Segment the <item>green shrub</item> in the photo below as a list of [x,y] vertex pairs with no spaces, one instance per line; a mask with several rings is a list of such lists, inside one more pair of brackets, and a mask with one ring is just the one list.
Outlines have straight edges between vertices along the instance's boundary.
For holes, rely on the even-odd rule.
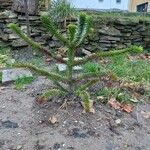
[[67,0],[54,0],[53,2],[52,0],[49,10],[49,15],[55,22],[64,21],[64,26],[66,29],[66,20],[73,17],[74,15],[75,17],[76,12],[75,10]]
[[[100,73],[95,72],[95,69],[90,69],[94,72],[84,73],[84,72],[80,74],[76,75],[73,70],[74,66],[81,66],[96,59],[104,57],[109,57],[129,52],[138,52],[142,50],[142,48],[140,47],[131,46],[131,47],[120,50],[108,51],[105,52],[99,51],[81,59],[82,60],[76,60],[75,57],[75,53],[77,49],[83,42],[89,33],[91,33],[92,17],[85,14],[86,13],[81,13],[78,18],[78,22],[77,26],[75,25],[69,25],[68,28],[68,36],[67,38],[63,36],[57,28],[56,28],[47,15],[42,15],[41,20],[46,28],[48,32],[52,33],[58,40],[60,40],[65,47],[67,47],[67,55],[68,59],[67,60],[62,57],[63,56],[58,56],[57,53],[53,53],[47,49],[43,47],[38,43],[34,42],[31,38],[27,37],[16,24],[10,24],[9,27],[13,30],[23,39],[35,49],[41,51],[49,56],[55,60],[60,62],[66,64],[67,68],[67,74],[64,76],[62,73],[61,75],[53,72],[49,72],[43,69],[39,69],[39,68],[31,64],[14,64],[15,67],[25,67],[30,69],[34,71],[38,74],[46,77],[53,82],[56,87],[55,91],[56,95],[64,93],[74,94],[77,96],[81,97],[81,98],[83,102],[84,111],[87,112],[93,112],[93,102],[90,97],[90,95],[88,92],[88,88],[92,86],[94,84],[99,80],[100,80]],[[50,100],[48,99],[55,95],[51,94],[54,89],[51,89],[47,91],[41,96],[41,99],[46,100]],[[81,86],[81,81],[85,80],[83,81],[85,81]]]

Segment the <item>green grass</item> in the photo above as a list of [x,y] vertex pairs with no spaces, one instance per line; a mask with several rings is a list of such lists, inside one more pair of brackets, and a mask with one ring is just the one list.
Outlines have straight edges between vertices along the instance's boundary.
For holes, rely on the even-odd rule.
[[118,55],[120,56],[115,56],[109,59],[112,61],[106,65],[106,68],[113,71],[118,77],[123,79],[126,80],[131,80],[137,82],[144,82],[142,81],[150,82],[150,61],[147,59],[135,59],[132,61],[128,59],[126,55]]
[[8,45],[1,42],[0,43],[0,54],[3,55],[8,55],[10,51],[10,49]]
[[150,15],[148,12],[147,14],[143,13],[131,13],[115,12],[101,12],[91,11],[91,12],[89,11],[88,13],[93,16],[94,20],[96,20],[96,22],[106,23],[108,22],[115,21],[117,19],[121,19],[130,20],[131,22],[144,21],[142,22],[146,21],[150,21]]
[[83,71],[87,73],[92,72],[96,73],[95,72],[99,71],[106,74],[108,71],[109,70],[110,70],[120,78],[120,79],[137,82],[142,82],[147,81],[145,82],[150,82],[150,60],[146,59],[136,59],[136,58],[132,60],[132,61],[128,59],[127,55],[119,55],[117,56],[109,57],[108,60],[109,62],[105,64],[101,64],[99,65],[96,63],[90,63],[90,62],[83,65]]
[[[117,77],[117,80],[120,80],[121,82],[125,81],[126,82],[137,83],[138,85],[142,84],[140,85],[146,86],[150,84],[150,60],[146,59],[141,59],[136,57],[136,56],[131,59],[126,55],[120,55],[116,56],[110,57],[106,59],[103,59],[107,61],[106,62],[101,61],[101,65],[100,63],[98,67],[98,64],[88,63],[83,66],[83,70],[86,72],[94,72],[98,70],[99,69],[105,77],[106,74],[107,76],[109,71],[113,72]],[[116,98],[116,100],[122,103],[135,103],[136,101],[137,100],[133,97],[133,93],[134,91],[121,88],[118,84],[118,86],[112,87],[105,87],[102,89],[97,93],[95,94],[98,96],[102,96],[103,98],[102,102],[107,102],[108,100],[108,96],[111,95]],[[147,89],[144,94],[144,96],[148,97]],[[115,81],[110,81],[113,82]]]
[[34,78],[32,77],[28,77],[24,76],[19,78],[15,81],[14,85],[15,83],[15,87],[17,90],[21,90],[25,88],[25,86],[33,82]]
[[104,88],[100,90],[97,94],[97,96],[99,96],[103,97],[103,102],[108,102],[108,98],[110,94],[111,95],[115,98],[117,98],[115,99],[121,103],[133,103],[131,95],[128,91],[124,91],[124,90],[117,88],[119,87],[111,88],[104,87]]
[[31,59],[29,63],[31,63],[36,66],[39,67],[43,67],[45,64],[44,59],[40,57],[36,57],[36,58]]
[[100,69],[99,65],[95,63],[89,63],[91,62],[87,63],[86,64],[81,67],[83,67],[83,71],[86,73],[95,73],[99,71]]

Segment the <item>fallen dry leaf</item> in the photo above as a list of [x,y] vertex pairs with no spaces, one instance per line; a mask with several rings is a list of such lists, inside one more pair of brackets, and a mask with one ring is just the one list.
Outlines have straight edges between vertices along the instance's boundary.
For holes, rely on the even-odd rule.
[[140,93],[139,93],[132,91],[132,99],[138,100],[138,98],[139,100],[141,96]]
[[117,99],[111,96],[108,101],[108,104],[115,109],[120,109],[121,108],[121,104],[116,100]]
[[0,87],[0,92],[1,92],[7,87]]
[[104,96],[97,96],[97,100],[103,100],[104,98]]
[[140,57],[142,59],[150,59],[150,53],[145,53],[147,54],[141,54]]
[[119,80],[118,79],[118,76],[113,72],[111,71],[108,73],[110,80],[115,81]]
[[51,62],[53,60],[50,58],[46,58],[45,62],[46,61],[47,62]]
[[147,119],[149,119],[150,117],[150,112],[147,112],[141,111],[142,116]]
[[55,117],[57,116],[53,116],[49,118],[48,121],[49,123],[54,124],[58,123],[59,122],[57,118]]
[[133,106],[130,104],[122,104],[121,107],[122,110],[128,113],[131,113],[133,110]]
[[150,53],[147,53],[146,55],[145,53],[145,57],[148,59],[150,59]]
[[43,104],[45,102],[44,98],[40,96],[41,97],[37,97],[36,99],[36,103],[39,104]]
[[136,98],[134,99],[130,99],[130,101],[134,103],[138,103],[139,102]]
[[136,83],[134,82],[125,82],[120,85],[122,88],[128,88],[132,90],[134,90],[138,88],[140,86]]
[[134,59],[134,57],[130,55],[127,55],[128,59],[131,61],[135,60]]

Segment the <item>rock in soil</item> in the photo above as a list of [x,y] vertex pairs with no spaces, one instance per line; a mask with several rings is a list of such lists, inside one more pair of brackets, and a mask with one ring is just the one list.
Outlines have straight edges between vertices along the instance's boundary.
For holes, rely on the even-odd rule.
[[16,69],[11,69],[3,70],[2,73],[2,83],[4,83],[14,81],[21,77],[25,76],[26,77],[32,77],[32,74],[29,70],[21,68],[14,68]]

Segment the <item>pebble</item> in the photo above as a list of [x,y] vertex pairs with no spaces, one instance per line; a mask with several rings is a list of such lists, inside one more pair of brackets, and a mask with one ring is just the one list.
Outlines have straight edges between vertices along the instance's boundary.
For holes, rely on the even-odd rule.
[[16,149],[19,150],[23,149],[22,148],[21,144],[20,146],[19,144]]
[[65,147],[65,143],[63,143],[62,146]]
[[20,126],[18,124],[9,120],[5,121],[2,121],[2,126],[5,128],[18,128]]
[[121,123],[121,119],[119,119],[115,120],[116,125],[117,124],[120,124]]

